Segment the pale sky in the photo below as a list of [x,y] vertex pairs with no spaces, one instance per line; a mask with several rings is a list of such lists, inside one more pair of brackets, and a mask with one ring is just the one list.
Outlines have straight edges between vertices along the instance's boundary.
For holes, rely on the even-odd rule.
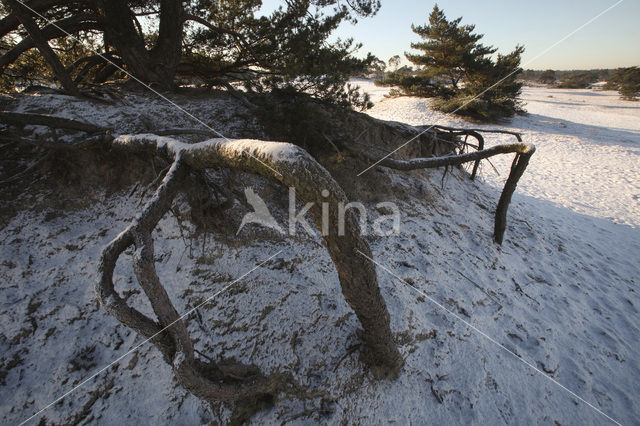
[[[619,0],[444,0],[437,2],[449,20],[462,16],[462,24],[475,24],[477,33],[484,34],[483,43],[497,47],[501,53],[508,53],[518,44],[524,45],[526,49],[522,59],[523,69],[578,69],[611,68],[640,65],[640,0],[625,0],[547,52],[536,58],[541,53],[615,3]],[[428,21],[428,16],[436,2],[428,0],[382,0],[382,8],[374,18],[361,19],[356,25],[344,22],[335,34],[342,38],[351,37],[363,44],[360,54],[371,52],[385,61],[397,54],[404,58],[403,52],[410,50],[410,42],[420,40],[411,30],[411,24],[423,25]],[[276,0],[265,0],[264,5],[266,9],[283,2]]]

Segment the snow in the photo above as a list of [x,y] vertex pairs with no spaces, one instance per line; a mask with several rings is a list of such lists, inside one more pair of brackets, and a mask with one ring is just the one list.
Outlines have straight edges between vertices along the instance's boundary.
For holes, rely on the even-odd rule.
[[[238,139],[227,141],[217,141],[222,144],[221,148],[250,153],[257,158],[264,156],[272,159],[277,162],[288,162],[292,163],[297,161],[298,157],[303,151],[291,143],[275,142],[251,139]],[[194,145],[192,149],[197,149],[204,144],[210,143],[213,141],[206,141],[199,144]]]
[[[387,100],[381,97],[369,114],[380,119],[403,121],[415,125],[435,124],[464,127],[487,128],[502,128],[522,133],[524,141],[536,145],[537,150],[529,168],[519,184],[516,196],[525,195],[548,201],[576,212],[636,227],[640,226],[640,160],[640,103],[620,100],[618,92],[536,88],[524,88],[523,97],[528,114],[497,125],[478,125],[429,109],[429,100],[405,97]],[[497,176],[491,167],[485,163],[484,172],[486,180],[494,186],[502,186],[505,175]],[[490,135],[487,140],[487,147],[497,143],[514,142],[513,137],[508,135]],[[490,161],[500,170],[508,170],[511,159],[506,156]]]
[[[134,133],[138,134],[147,132],[151,129],[158,130],[170,128],[203,128],[202,124],[168,102],[151,93],[142,91],[123,94],[116,102],[106,103],[89,102],[61,94],[40,94],[34,93],[20,96],[10,107],[15,112],[28,112],[52,115],[82,121],[116,130],[121,134]],[[198,92],[185,90],[179,94],[170,95],[170,101],[178,105],[188,105],[190,114],[227,138],[237,138],[250,134],[255,135],[259,129],[254,119],[237,120],[237,114],[247,114],[246,108],[229,95],[218,96],[214,101]]]
[[[370,423],[498,424],[515,423],[606,424],[608,419],[543,375],[547,375],[619,422],[633,425],[640,416],[639,311],[640,229],[638,154],[640,147],[640,105],[619,100],[616,93],[536,88],[524,89],[528,112],[496,127],[522,131],[524,140],[538,147],[513,198],[502,248],[492,242],[493,211],[512,158],[492,159],[501,176],[486,164],[476,183],[458,170],[448,173],[441,187],[442,171],[390,173],[394,189],[412,196],[395,200],[402,214],[400,235],[368,239],[378,266],[379,282],[406,365],[396,380],[373,380],[349,348],[356,343],[357,320],[341,296],[337,273],[320,241],[304,233],[288,238],[266,229],[259,234],[215,228],[207,238],[186,239],[174,215],[165,215],[155,233],[157,271],[180,313],[193,308],[279,250],[283,252],[209,302],[186,319],[197,349],[214,357],[227,356],[258,365],[264,371],[290,371],[303,393],[282,393],[273,408],[254,415],[253,424]],[[47,200],[65,195],[46,192],[23,201],[29,206],[1,224],[0,243],[0,423],[21,422],[143,341],[96,305],[92,287],[99,250],[127,226],[140,208],[141,190],[128,189],[114,194],[97,191],[89,195],[91,207],[59,212],[46,207]],[[33,419],[32,423],[121,423],[200,424],[229,421],[231,413],[227,406],[207,407],[179,386],[156,349],[146,344]],[[427,101],[413,98],[386,99],[377,87],[373,116],[412,123],[483,127],[430,110]],[[121,132],[141,131],[133,126],[134,109],[62,103],[53,94],[45,99],[22,99],[17,107],[23,111],[58,108],[73,119],[80,113],[90,121],[119,123]],[[136,283],[129,252],[118,263],[114,276],[117,290],[144,313],[152,313]],[[184,105],[212,118],[224,111],[229,118],[220,131],[241,134],[241,124],[230,117],[231,105],[200,100]],[[386,272],[385,267],[540,370],[535,371]],[[273,200],[286,200],[286,189],[263,179],[247,178],[241,182]],[[151,100],[141,108],[154,118],[168,111]],[[238,203],[226,215],[239,224],[247,208]],[[268,202],[276,221],[286,223],[286,201],[278,209]],[[506,135],[491,135],[488,145],[510,140]],[[286,149],[271,154],[288,156]]]
[[133,134],[118,135],[113,142],[124,146],[142,142],[151,144],[159,149],[166,149],[174,155],[180,152],[194,151],[198,151],[209,148],[214,148],[236,152],[244,152],[257,159],[261,157],[265,158],[269,158],[276,162],[287,162],[292,163],[298,161],[300,155],[306,153],[293,144],[289,143],[268,141],[253,139],[230,139],[216,138],[194,143],[185,143],[171,137],[158,136],[151,133]]
[[[133,134],[128,134],[120,135],[115,138],[114,143],[120,144],[124,146],[129,145],[135,145],[137,142],[142,141],[148,142],[156,146],[159,150],[166,149],[174,155],[182,151],[190,149],[195,145],[193,144],[188,144],[169,137],[158,136],[151,133]],[[215,139],[214,143],[218,141]]]

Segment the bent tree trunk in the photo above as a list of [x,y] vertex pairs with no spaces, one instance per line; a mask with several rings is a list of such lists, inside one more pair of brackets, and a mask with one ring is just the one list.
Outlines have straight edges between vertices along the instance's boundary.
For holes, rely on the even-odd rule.
[[517,151],[512,164],[511,170],[496,208],[494,228],[494,239],[498,244],[502,244],[507,220],[507,210],[516,187],[519,180],[523,174],[535,149],[535,148],[525,150]]
[[34,20],[31,16],[32,12],[18,0],[3,0],[27,31],[31,39],[40,52],[43,57],[51,67],[56,77],[61,83],[65,90],[70,94],[78,96],[79,92],[75,84],[66,70],[58,57],[49,45],[47,40]]
[[[17,16],[13,13],[9,13],[8,15],[0,19],[0,38],[2,38],[8,34],[9,32],[14,31],[20,26],[20,22]],[[36,12],[40,12],[56,4],[65,1],[63,0],[31,0],[22,2],[27,5],[31,9],[35,10]]]
[[[155,135],[124,135],[111,140],[111,148],[134,152],[154,152],[173,160],[173,165],[149,203],[133,223],[104,249],[99,265],[99,276],[95,286],[96,295],[105,309],[118,320],[151,341],[161,352],[182,385],[199,398],[209,401],[235,401],[259,398],[275,392],[280,378],[264,376],[254,367],[237,364],[220,365],[213,362],[205,363],[195,358],[193,345],[186,328],[160,281],[154,266],[152,231],[170,207],[181,179],[187,169],[200,170],[213,167],[225,167],[253,173],[275,179],[296,190],[296,194],[305,202],[346,203],[346,195],[326,170],[301,148],[291,144],[246,140],[225,141],[213,140],[191,145]],[[379,373],[395,374],[404,363],[394,343],[390,328],[388,311],[379,289],[374,264],[364,257],[355,255],[358,250],[371,257],[370,248],[361,236],[355,213],[349,209],[346,215],[345,236],[338,236],[336,231],[324,237],[324,242],[336,267],[345,299],[355,312],[363,327],[364,352],[365,360]],[[113,273],[118,257],[131,245],[135,246],[134,271],[140,284],[150,301],[157,320],[148,317],[129,305],[114,289]],[[337,208],[330,215],[330,230],[338,230]],[[317,227],[321,229],[322,216],[320,212],[311,210],[311,214]],[[328,198],[322,195],[324,189],[329,191]]]
[[[40,29],[40,33],[46,42],[66,35],[66,33],[74,33],[83,30],[85,31],[101,29],[101,25],[97,21],[93,15],[85,13],[80,13],[48,24]],[[33,38],[29,36],[23,39],[0,56],[0,70],[12,64],[25,52],[37,46]]]

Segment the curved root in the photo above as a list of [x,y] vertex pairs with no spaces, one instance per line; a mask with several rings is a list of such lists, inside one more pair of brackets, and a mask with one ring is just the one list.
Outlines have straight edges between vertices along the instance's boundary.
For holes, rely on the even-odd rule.
[[[113,148],[136,152],[153,151],[173,159],[173,163],[151,200],[130,226],[113,240],[102,252],[95,289],[97,297],[106,310],[122,323],[152,341],[173,369],[178,380],[186,389],[203,400],[231,402],[256,399],[275,393],[282,379],[279,375],[265,377],[256,367],[239,364],[219,365],[212,361],[204,362],[195,357],[193,344],[182,318],[174,307],[155,270],[152,233],[158,222],[170,208],[180,182],[188,168],[199,170],[218,166],[232,168],[273,178],[295,189],[298,196],[305,202],[346,202],[346,196],[340,187],[323,168],[304,151],[295,145],[260,141],[231,141],[213,140],[191,145],[155,135],[119,136],[111,141]],[[338,272],[343,294],[347,302],[354,310],[364,329],[361,335],[368,349],[366,358],[376,369],[392,375],[398,371],[403,361],[394,343],[389,324],[389,315],[379,290],[374,265],[367,259],[353,254],[358,250],[370,256],[371,252],[368,245],[361,236],[355,214],[348,210],[345,219],[345,235],[330,234],[323,237]],[[113,271],[118,257],[132,244],[134,248],[134,271],[138,281],[149,300],[157,320],[153,320],[128,305],[113,288]],[[314,222],[321,230],[322,213],[311,211]],[[337,211],[330,218],[330,229],[338,230]],[[323,190],[329,190],[329,197],[323,197]]]
[[[409,160],[398,160],[387,157],[380,161],[380,165],[390,168],[405,171],[446,166],[452,166],[474,161],[474,173],[480,160],[501,154],[510,153],[516,154],[509,174],[496,209],[494,228],[494,239],[498,244],[502,244],[506,227],[506,220],[507,210],[518,182],[536,149],[534,145],[518,142],[519,143],[504,144],[473,152],[457,155],[427,158],[417,158]],[[518,141],[522,140],[518,134]]]

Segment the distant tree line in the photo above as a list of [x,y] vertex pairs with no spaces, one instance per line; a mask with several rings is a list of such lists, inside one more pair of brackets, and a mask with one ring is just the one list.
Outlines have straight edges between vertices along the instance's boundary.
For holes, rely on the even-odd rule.
[[521,79],[526,82],[547,84],[557,88],[583,89],[591,87],[596,82],[607,81],[603,88],[605,90],[614,90],[618,91],[623,99],[628,100],[636,100],[640,95],[640,67],[636,66],[614,69],[576,70],[567,71],[547,70],[543,71],[537,70],[525,70],[521,75]]
[[549,84],[564,88],[587,88],[594,83],[600,81],[606,81],[613,70],[607,69],[583,70],[570,70],[568,71],[548,69],[543,71],[527,69],[522,72],[520,79],[526,82],[535,83]]

